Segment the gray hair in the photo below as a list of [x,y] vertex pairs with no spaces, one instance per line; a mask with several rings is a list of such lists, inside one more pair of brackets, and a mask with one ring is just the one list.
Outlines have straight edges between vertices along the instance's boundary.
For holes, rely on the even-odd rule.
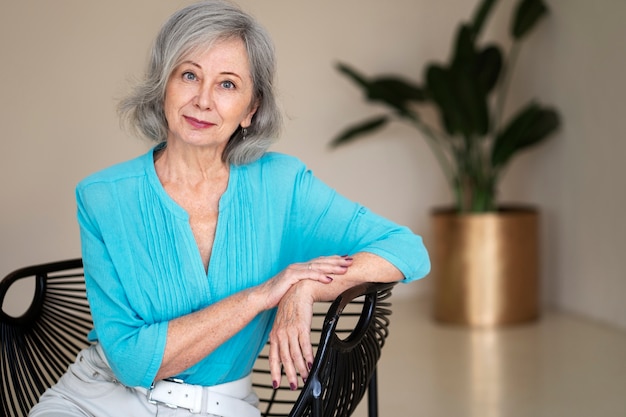
[[206,48],[215,42],[223,39],[238,38],[244,42],[248,56],[253,84],[253,101],[259,105],[245,136],[242,129],[238,129],[232,134],[221,158],[226,162],[237,164],[249,163],[259,158],[269,147],[279,134],[282,126],[282,116],[277,104],[273,84],[276,64],[273,44],[267,32],[250,16],[233,4],[222,0],[207,0],[188,6],[173,14],[161,29],[154,42],[146,73],[129,95],[120,102],[118,109],[121,118],[141,134],[157,142],[164,142],[167,138],[168,126],[163,107],[167,82],[171,74],[189,53],[200,48]]

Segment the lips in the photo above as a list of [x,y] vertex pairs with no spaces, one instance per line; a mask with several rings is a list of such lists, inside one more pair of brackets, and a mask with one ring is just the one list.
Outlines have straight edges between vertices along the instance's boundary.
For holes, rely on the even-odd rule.
[[199,129],[203,129],[211,127],[215,125],[216,124],[204,121],[188,116],[184,116],[185,120],[193,127]]

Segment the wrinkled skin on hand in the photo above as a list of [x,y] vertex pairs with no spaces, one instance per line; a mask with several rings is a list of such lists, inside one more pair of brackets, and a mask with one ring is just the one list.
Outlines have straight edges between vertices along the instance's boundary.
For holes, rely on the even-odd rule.
[[284,370],[291,389],[295,390],[298,385],[298,373],[305,382],[314,359],[310,335],[314,302],[319,301],[318,294],[319,285],[329,286],[344,287],[339,281],[352,264],[352,258],[345,256],[332,256],[328,257],[317,258],[308,263],[306,269],[312,273],[320,272],[332,278],[333,281],[327,284],[320,284],[321,280],[300,280],[287,291],[278,304],[276,317],[273,328],[270,334],[270,345],[269,360],[272,383],[275,389],[280,384],[281,376],[281,365]]

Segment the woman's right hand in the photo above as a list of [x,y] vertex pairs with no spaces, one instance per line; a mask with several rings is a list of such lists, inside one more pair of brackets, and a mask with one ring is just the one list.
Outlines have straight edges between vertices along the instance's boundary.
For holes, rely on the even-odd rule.
[[273,387],[280,385],[282,367],[293,390],[298,386],[298,373],[305,381],[308,376],[309,367],[314,358],[310,338],[312,311],[314,300],[314,294],[310,289],[314,280],[326,284],[332,283],[334,278],[343,276],[352,265],[353,259],[346,256],[331,256],[318,258],[306,263],[291,265],[267,283],[280,289],[275,294],[285,291],[276,302],[278,309],[270,337],[269,363]]
[[266,302],[265,309],[276,307],[283,297],[292,286],[303,280],[311,280],[326,284],[332,283],[336,276],[342,275],[346,273],[350,263],[345,257],[339,256],[328,256],[316,258],[306,263],[297,263],[290,265],[274,277],[257,287],[257,290],[262,292],[263,298]]

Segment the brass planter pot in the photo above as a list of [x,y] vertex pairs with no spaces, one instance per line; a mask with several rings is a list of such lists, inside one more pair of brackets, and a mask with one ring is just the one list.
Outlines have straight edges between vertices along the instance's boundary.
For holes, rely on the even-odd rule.
[[432,213],[433,234],[432,259],[432,271],[434,278],[434,318],[441,322],[479,327],[489,327],[526,322],[539,317],[539,287],[538,254],[539,216],[536,210],[527,208],[504,208],[497,212],[476,214],[458,214],[451,210],[439,210]]

